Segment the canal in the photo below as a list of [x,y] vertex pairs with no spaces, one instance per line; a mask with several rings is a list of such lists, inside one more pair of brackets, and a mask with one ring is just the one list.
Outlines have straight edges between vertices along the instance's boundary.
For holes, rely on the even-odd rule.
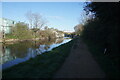
[[0,43],[1,47],[0,45],[0,58],[1,60],[0,65],[2,65],[2,69],[6,69],[7,68],[15,65],[28,60],[31,58],[35,58],[35,56],[39,55],[43,55],[41,54],[47,51],[49,51],[56,47],[60,46],[60,45],[68,42],[72,39],[68,38],[57,38],[59,39],[44,40],[36,41],[38,42],[33,41],[21,42],[11,43],[7,43],[3,45],[4,44]]

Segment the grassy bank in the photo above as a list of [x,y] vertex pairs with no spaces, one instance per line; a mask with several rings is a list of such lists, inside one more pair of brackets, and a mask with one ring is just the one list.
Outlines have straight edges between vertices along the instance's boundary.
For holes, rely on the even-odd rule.
[[88,40],[83,39],[83,40],[87,45],[89,50],[93,56],[95,60],[99,63],[100,66],[106,74],[106,78],[111,79],[115,79],[113,80],[120,79],[120,72],[118,67],[116,66],[115,65],[111,58],[107,55],[104,54],[104,50],[103,49],[102,44],[96,45],[98,44],[92,43]]
[[3,75],[2,73],[3,78],[52,78],[53,74],[59,69],[65,60],[68,55],[69,55],[72,44],[73,46],[74,41],[73,40],[71,41],[56,48],[55,48],[52,50],[48,52],[46,52],[40,55],[35,58],[31,58],[31,59],[27,61],[14,66],[5,70],[3,70]]

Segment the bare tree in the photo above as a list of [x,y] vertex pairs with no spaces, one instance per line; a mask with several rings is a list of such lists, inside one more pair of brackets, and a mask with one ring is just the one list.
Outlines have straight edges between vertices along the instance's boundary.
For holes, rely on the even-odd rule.
[[37,13],[34,13],[33,16],[34,26],[32,27],[41,29],[44,25],[46,23],[43,19],[41,15]]
[[25,14],[27,15],[25,15],[29,22],[29,26],[30,24],[29,28],[33,28],[33,13],[30,11],[29,11]]
[[26,18],[28,19],[30,27],[34,32],[35,34],[35,48],[36,46],[36,40],[37,34],[36,34],[38,30],[42,30],[41,29],[46,23],[46,22],[43,18],[39,13],[33,13],[30,11],[29,10],[26,14]]
[[41,29],[46,23],[45,19],[43,19],[43,17],[38,13],[33,13],[30,11],[29,10],[26,14],[26,17],[28,20],[31,28],[36,28]]
[[30,11],[29,10],[26,14],[26,18],[28,19],[31,30],[32,28],[35,33],[35,39],[36,37],[36,33],[38,30],[42,30],[41,29],[46,23],[46,22],[43,18],[39,13],[33,13]]

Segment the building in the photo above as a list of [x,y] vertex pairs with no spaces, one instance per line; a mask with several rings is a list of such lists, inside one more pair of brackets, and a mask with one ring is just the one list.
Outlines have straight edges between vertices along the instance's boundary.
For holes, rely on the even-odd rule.
[[57,38],[64,37],[64,33],[61,31],[59,31],[55,29],[51,29],[52,33],[55,34],[56,39]]
[[16,22],[12,20],[4,18],[0,18],[0,38],[2,33],[4,30],[5,34],[7,34],[11,32],[11,27],[14,26],[15,26]]
[[69,31],[65,30],[62,32],[69,34],[71,34],[75,32],[73,31]]

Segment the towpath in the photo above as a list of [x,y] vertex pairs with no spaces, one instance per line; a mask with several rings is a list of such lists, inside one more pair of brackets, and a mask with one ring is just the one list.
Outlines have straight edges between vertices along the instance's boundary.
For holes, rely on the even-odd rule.
[[92,55],[89,51],[86,45],[81,39],[77,39],[72,48],[71,51],[70,55],[68,57],[65,62],[64,62],[62,66],[56,73],[53,77],[54,78],[105,78],[105,74],[102,70],[98,64],[94,59],[92,56]]

